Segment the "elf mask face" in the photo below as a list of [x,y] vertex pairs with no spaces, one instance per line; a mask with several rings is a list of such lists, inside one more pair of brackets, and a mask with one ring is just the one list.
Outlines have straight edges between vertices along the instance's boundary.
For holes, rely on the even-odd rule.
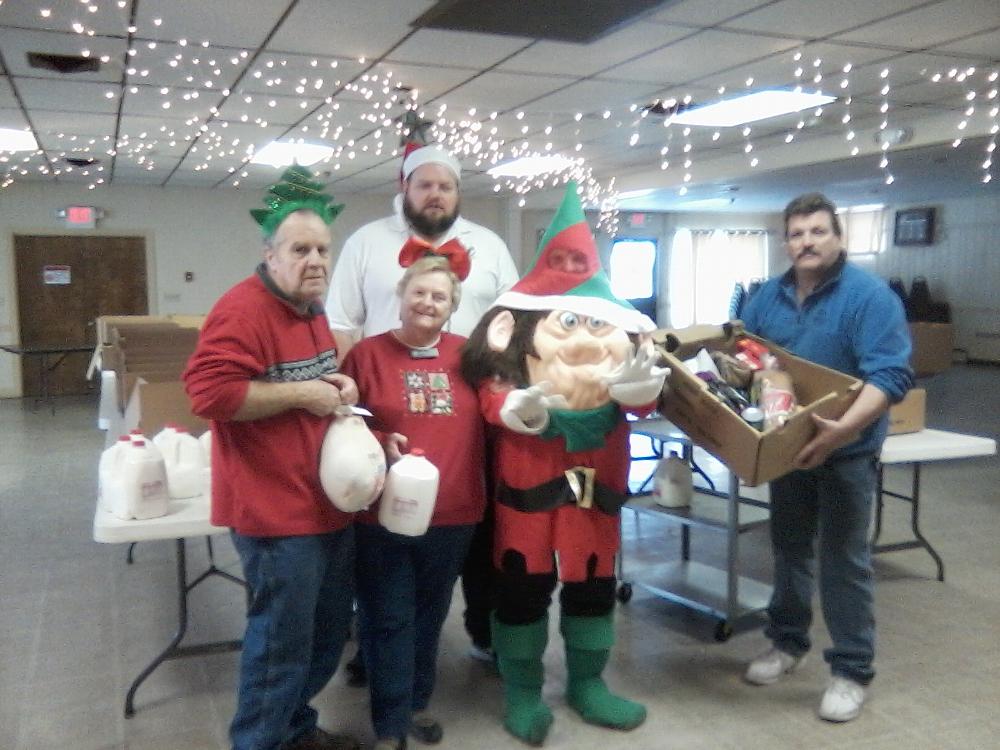
[[536,356],[527,355],[526,363],[531,385],[546,381],[552,384],[552,394],[564,395],[571,409],[578,410],[595,408],[608,403],[610,399],[607,385],[602,379],[622,363],[628,354],[629,337],[622,329],[598,319],[563,310],[551,312],[538,323],[533,340]]

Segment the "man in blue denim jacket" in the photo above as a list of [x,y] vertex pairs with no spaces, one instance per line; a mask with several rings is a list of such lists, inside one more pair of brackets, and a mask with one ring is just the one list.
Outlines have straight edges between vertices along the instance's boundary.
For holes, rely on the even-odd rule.
[[769,624],[765,632],[774,646],[751,663],[744,677],[753,684],[768,686],[794,670],[810,648],[811,603],[816,568],[815,543],[818,536],[820,602],[833,645],[823,653],[833,675],[818,708],[821,719],[844,722],[858,717],[874,672],[875,620],[873,602],[874,589],[868,532],[876,483],[876,461],[887,430],[887,406],[901,400],[914,381],[909,362],[911,345],[901,301],[881,279],[847,261],[835,207],[825,196],[815,193],[797,197],[784,210],[786,247],[792,266],[786,273],[767,282],[751,297],[743,317],[747,329],[808,360],[853,375],[865,382],[856,400],[840,419],[829,420],[814,415],[817,432],[795,458],[796,470],[771,483],[771,536],[774,558],[774,589],[768,609]]

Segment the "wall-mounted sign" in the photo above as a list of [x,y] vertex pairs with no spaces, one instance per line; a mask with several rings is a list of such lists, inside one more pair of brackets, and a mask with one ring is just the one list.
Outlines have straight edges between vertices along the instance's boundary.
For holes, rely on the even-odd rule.
[[97,221],[104,217],[104,210],[93,206],[76,205],[56,210],[57,217],[64,219],[67,226],[77,228],[95,228]]
[[71,282],[71,268],[67,265],[47,265],[43,267],[43,283],[47,285],[69,285]]

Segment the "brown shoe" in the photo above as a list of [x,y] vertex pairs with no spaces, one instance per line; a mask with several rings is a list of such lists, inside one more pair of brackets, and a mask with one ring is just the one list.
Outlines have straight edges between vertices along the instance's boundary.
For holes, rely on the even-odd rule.
[[361,750],[361,744],[354,736],[346,734],[333,734],[317,727],[311,732],[306,734],[294,741],[283,746],[281,750]]

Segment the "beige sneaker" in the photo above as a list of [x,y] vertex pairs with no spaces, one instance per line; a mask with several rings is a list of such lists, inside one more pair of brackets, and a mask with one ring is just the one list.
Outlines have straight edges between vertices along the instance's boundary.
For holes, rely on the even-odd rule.
[[750,663],[743,678],[749,683],[762,686],[774,684],[787,674],[792,672],[803,663],[805,656],[796,657],[773,647],[756,658]]
[[854,681],[840,676],[833,676],[822,698],[819,710],[819,715],[822,719],[833,722],[846,722],[855,719],[860,713],[866,697],[865,687]]

